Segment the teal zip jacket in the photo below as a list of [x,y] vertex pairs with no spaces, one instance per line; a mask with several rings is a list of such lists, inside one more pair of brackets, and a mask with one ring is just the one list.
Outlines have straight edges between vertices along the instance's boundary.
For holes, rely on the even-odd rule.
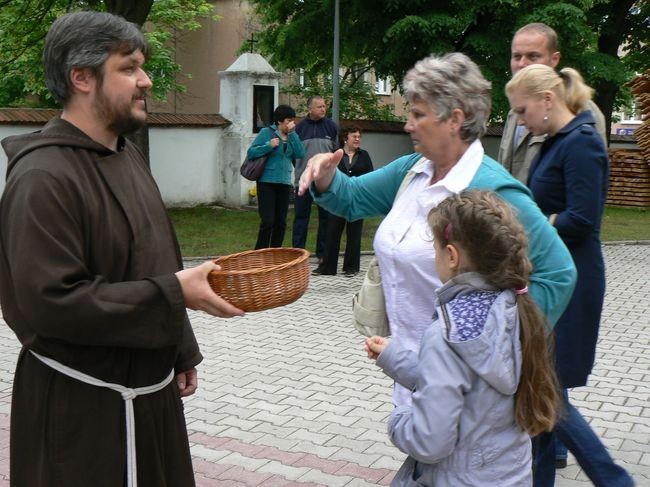
[[[268,159],[266,163],[264,171],[259,181],[266,183],[276,183],[292,185],[293,160],[304,156],[304,147],[299,137],[294,131],[288,134],[286,143],[282,139],[276,125],[272,124],[270,127],[266,127],[261,130],[246,153],[250,159],[255,159],[268,154]],[[276,148],[272,148],[270,141],[273,138],[278,138],[281,142]]]
[[[513,177],[498,163],[485,155],[479,167],[467,189],[492,190],[516,209],[519,218],[527,233],[529,240],[529,257],[533,265],[533,270],[529,278],[529,292],[553,326],[567,306],[575,285],[577,273],[569,251],[533,200],[529,189]],[[329,211],[350,221],[387,214],[390,210],[401,182],[406,174],[422,156],[416,153],[400,158],[383,167],[362,176],[349,178],[337,171],[327,192],[319,194],[312,183],[311,190],[316,202]]]

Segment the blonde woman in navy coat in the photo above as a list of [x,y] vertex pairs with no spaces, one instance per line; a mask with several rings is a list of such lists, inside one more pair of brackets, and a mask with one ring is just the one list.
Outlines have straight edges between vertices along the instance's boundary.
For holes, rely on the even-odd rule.
[[[571,68],[565,68],[558,72],[545,65],[535,64],[520,70],[505,87],[512,108],[526,128],[535,135],[548,135],[533,163],[528,178],[528,184],[538,205],[568,247],[578,271],[578,279],[571,301],[555,327],[557,373],[562,387],[566,389],[585,385],[593,365],[605,290],[605,271],[600,239],[600,225],[608,186],[608,158],[605,146],[595,127],[595,122],[590,111],[582,111],[593,92],[584,82],[580,74]],[[553,435],[557,435],[573,454],[595,486],[633,486],[633,480],[621,467],[615,464],[598,438],[581,415],[569,402],[566,394],[566,413],[553,432],[538,436],[535,441],[536,448],[534,486],[539,487],[553,486],[555,476],[555,457]]]

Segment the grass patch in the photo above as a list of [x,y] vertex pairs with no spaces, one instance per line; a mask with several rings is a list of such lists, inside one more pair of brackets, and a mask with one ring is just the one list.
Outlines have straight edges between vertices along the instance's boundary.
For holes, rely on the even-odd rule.
[[[259,224],[259,218],[256,210],[238,210],[215,207],[197,207],[193,208],[173,208],[168,210],[179,240],[183,256],[189,257],[202,256],[218,256],[252,249],[256,241]],[[650,240],[650,209],[631,209],[608,207],[605,211],[602,224],[602,241],[637,240]],[[372,242],[376,229],[383,218],[377,217],[364,220],[361,250],[372,250]],[[315,252],[315,241],[317,229],[317,211],[314,206],[310,220],[307,248],[311,253]],[[287,223],[284,245],[291,246],[291,230],[293,222],[293,211],[290,207]],[[344,234],[342,244],[343,250],[345,239]]]
[[650,208],[630,208],[606,207],[602,222],[601,233],[601,241],[645,240],[650,240]]
[[255,244],[259,220],[256,212],[212,207],[197,207],[193,208],[175,208],[168,211],[177,234],[183,256],[218,256],[238,252],[252,248]]

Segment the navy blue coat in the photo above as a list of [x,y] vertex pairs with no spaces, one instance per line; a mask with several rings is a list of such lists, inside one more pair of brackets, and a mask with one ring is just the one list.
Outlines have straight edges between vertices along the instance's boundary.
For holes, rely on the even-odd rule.
[[555,326],[556,350],[556,366],[561,385],[566,388],[585,385],[594,363],[595,352],[605,288],[605,271],[600,239],[600,225],[607,192],[608,180],[608,155],[602,139],[595,128],[595,122],[590,112],[586,111],[578,115],[556,134],[545,141],[538,155],[532,164],[528,179],[528,184],[541,211],[548,216],[554,213],[558,215],[554,225],[572,255],[578,274],[576,287],[568,307]]

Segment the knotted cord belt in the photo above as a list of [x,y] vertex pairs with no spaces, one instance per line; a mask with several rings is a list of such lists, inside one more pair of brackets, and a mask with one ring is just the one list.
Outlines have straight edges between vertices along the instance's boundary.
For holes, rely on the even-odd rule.
[[134,388],[128,388],[118,384],[105,382],[71,368],[59,362],[30,350],[33,355],[45,364],[61,373],[79,381],[92,385],[111,389],[121,394],[125,404],[126,433],[127,451],[127,477],[128,487],[137,487],[137,464],[136,457],[135,424],[133,401],[137,396],[153,393],[161,390],[167,386],[174,378],[174,369],[162,382],[149,386]]

